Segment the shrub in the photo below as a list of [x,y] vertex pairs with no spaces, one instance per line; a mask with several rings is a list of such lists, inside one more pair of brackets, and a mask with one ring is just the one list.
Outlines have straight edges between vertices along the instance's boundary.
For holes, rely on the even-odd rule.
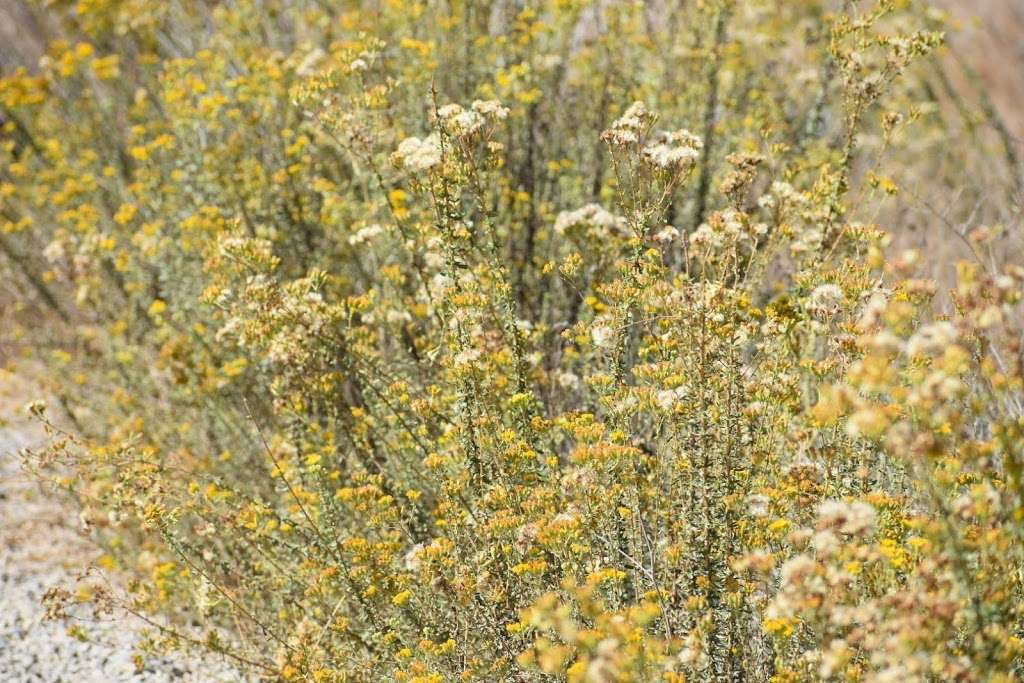
[[2,248],[27,310],[45,311],[47,325],[16,330],[49,366],[53,394],[74,429],[59,429],[44,462],[59,465],[110,565],[134,577],[124,593],[103,597],[151,621],[156,645],[222,651],[267,680],[1014,680],[1021,668],[1022,367],[1018,313],[1024,270],[964,263],[949,297],[916,273],[915,253],[887,257],[890,236],[871,222],[895,186],[877,170],[884,152],[907,155],[935,129],[920,105],[914,63],[939,46],[942,16],[908,1],[849,4],[718,0],[696,3],[542,2],[144,3],[94,0],[61,15],[78,42],[54,43],[36,76],[20,71],[0,81],[5,141]]

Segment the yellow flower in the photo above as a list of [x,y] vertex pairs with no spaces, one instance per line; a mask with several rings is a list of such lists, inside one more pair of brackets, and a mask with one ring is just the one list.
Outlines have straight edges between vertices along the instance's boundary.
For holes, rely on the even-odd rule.
[[115,222],[119,225],[124,225],[132,221],[138,212],[138,208],[136,205],[127,203],[120,206],[114,217]]

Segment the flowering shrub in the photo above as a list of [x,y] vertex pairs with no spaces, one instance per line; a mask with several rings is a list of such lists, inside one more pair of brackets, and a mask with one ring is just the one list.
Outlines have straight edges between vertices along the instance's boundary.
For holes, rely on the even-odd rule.
[[874,171],[883,152],[908,154],[922,120],[915,67],[941,44],[942,15],[912,2],[843,3],[716,0],[695,3],[553,2],[145,3],[91,0],[65,12],[71,42],[53,44],[37,75],[19,71],[0,80],[4,138],[0,248],[22,288],[22,324],[9,330],[50,367],[55,443],[40,459],[80,501],[83,519],[108,552],[102,563],[133,577],[125,592],[96,595],[152,621],[154,647],[203,647],[224,653],[262,678],[307,681],[1014,680],[1022,671],[1023,361],[1019,321],[1024,269],[964,263],[949,295],[916,274],[917,254],[892,255],[889,234],[871,223],[892,183]]

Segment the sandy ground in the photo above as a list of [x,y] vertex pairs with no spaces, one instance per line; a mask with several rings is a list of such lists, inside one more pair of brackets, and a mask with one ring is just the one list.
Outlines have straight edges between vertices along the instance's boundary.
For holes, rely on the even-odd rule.
[[[42,598],[48,589],[62,586],[74,591],[75,581],[101,554],[77,529],[77,514],[67,503],[48,493],[19,466],[18,449],[41,445],[45,436],[20,407],[30,389],[0,370],[0,680],[4,683],[76,683],[167,682],[210,683],[247,680],[220,660],[204,661],[196,658],[146,659],[140,671],[133,658],[145,625],[129,615],[115,615],[96,622],[89,614],[87,620],[56,621],[46,620]],[[84,641],[68,632],[75,624],[89,636]]]

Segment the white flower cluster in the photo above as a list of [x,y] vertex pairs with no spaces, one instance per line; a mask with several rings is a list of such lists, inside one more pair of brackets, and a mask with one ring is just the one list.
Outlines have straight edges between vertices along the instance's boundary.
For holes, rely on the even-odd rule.
[[[463,139],[471,138],[484,129],[487,124],[508,117],[509,110],[496,101],[478,101],[473,102],[468,109],[454,103],[445,105],[438,109],[437,116],[441,126],[448,135]],[[392,156],[392,160],[397,166],[418,172],[428,171],[440,165],[442,161],[442,147],[439,132],[434,132],[426,138],[409,137],[402,141],[397,150]]]
[[502,120],[508,117],[509,110],[498,102],[493,100],[485,101],[478,100],[473,102],[468,110],[457,104],[449,104],[438,109],[437,115],[449,133],[455,136],[468,137],[478,133],[490,121]]
[[[658,133],[654,140],[642,148],[641,155],[644,162],[655,169],[673,173],[677,173],[692,167],[700,156],[703,145],[701,139],[688,131],[680,129],[675,131]],[[615,120],[610,128],[602,133],[601,139],[611,146],[619,148],[643,145],[647,142],[648,135],[656,117],[642,102],[634,102],[619,119]]]
[[789,183],[782,181],[774,181],[771,185],[770,192],[760,197],[757,203],[763,209],[773,209],[781,205],[788,203],[803,203],[804,198]]
[[921,327],[908,341],[906,348],[906,352],[909,357],[921,355],[940,355],[957,341],[959,335],[954,324],[948,321],[939,321]]
[[662,410],[669,411],[673,411],[678,403],[682,402],[686,397],[688,393],[686,385],[671,389],[663,389],[655,393],[655,401]]
[[442,157],[441,146],[439,136],[435,133],[422,140],[415,137],[406,138],[399,146],[392,158],[396,165],[414,171],[425,172],[441,164]]
[[597,238],[605,238],[615,233],[624,231],[626,224],[625,219],[610,212],[599,205],[591,203],[572,211],[562,212],[557,216],[554,226],[555,232],[562,236],[567,233],[592,231]]
[[51,264],[55,264],[66,258],[66,247],[64,241],[60,239],[55,239],[46,246],[42,253],[47,262]]
[[567,390],[575,390],[579,388],[580,384],[580,378],[574,373],[567,371],[559,371],[555,376],[555,383],[561,388]]
[[883,317],[888,307],[888,302],[891,292],[886,288],[878,287],[870,296],[860,309],[860,314],[857,324],[858,329],[863,332],[869,331],[877,326],[883,321]]
[[770,507],[771,499],[767,496],[763,494],[752,494],[747,497],[746,502],[748,512],[752,517],[759,518],[766,518],[770,513]]
[[815,598],[823,602],[830,589],[824,575],[823,567],[806,555],[796,555],[785,562],[780,569],[780,583],[778,592],[764,614],[768,619],[792,618],[801,612],[806,604],[816,602]]
[[711,215],[708,222],[701,225],[689,237],[690,245],[696,249],[715,250],[753,238],[763,236],[767,231],[767,227],[764,223],[750,224],[745,215],[734,209],[728,209]]
[[803,201],[803,197],[798,193],[790,183],[782,181],[773,181],[771,185],[771,193],[780,200],[787,201]]
[[637,101],[630,106],[619,119],[613,122],[612,127],[602,133],[601,139],[612,146],[621,147],[640,143],[655,119],[654,115],[648,111],[642,102]]
[[478,100],[473,102],[471,106],[474,111],[487,118],[494,120],[504,120],[509,115],[509,109],[496,100],[488,100],[484,101]]
[[672,225],[666,225],[651,237],[656,244],[663,245],[669,244],[675,241],[680,235],[680,231]]
[[822,502],[818,509],[818,525],[820,530],[829,530],[852,536],[866,536],[874,532],[877,516],[874,507],[867,503],[860,501],[848,502],[833,499]]
[[595,320],[595,324],[591,329],[591,337],[592,341],[596,347],[604,349],[609,349],[614,346],[616,339],[615,329],[609,324],[611,320]]
[[825,234],[820,223],[804,222],[802,225],[798,224],[794,225],[796,237],[791,243],[789,247],[790,255],[795,258],[800,258],[811,255],[817,254],[824,244]]
[[376,237],[384,232],[383,227],[378,224],[371,224],[361,228],[354,234],[348,238],[348,244],[355,246],[370,242]]
[[658,169],[673,173],[686,170],[693,166],[699,158],[703,145],[701,139],[688,131],[682,129],[677,131],[661,133],[657,142],[647,145],[643,151],[643,157],[649,164]]
[[813,290],[808,298],[807,303],[808,310],[815,316],[822,317],[833,315],[838,311],[840,306],[845,299],[845,295],[841,287],[835,284],[829,283],[820,285]]

